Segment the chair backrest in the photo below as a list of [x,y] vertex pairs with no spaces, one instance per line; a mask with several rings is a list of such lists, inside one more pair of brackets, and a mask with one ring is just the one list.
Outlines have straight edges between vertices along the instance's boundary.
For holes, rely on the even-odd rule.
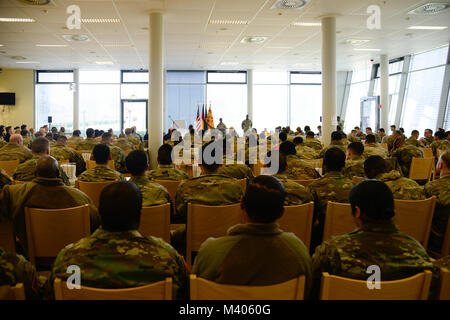
[[441,268],[440,271],[440,290],[439,299],[442,300],[450,300],[450,270],[446,268]]
[[82,181],[77,180],[76,183],[77,184],[79,189],[85,193],[92,200],[94,205],[98,208],[99,204],[99,200],[101,192],[104,188],[110,184],[111,184],[117,181],[92,182],[88,182]]
[[319,179],[311,179],[307,180],[291,180],[306,187],[313,182]]
[[69,244],[77,241],[82,238],[90,235],[89,207],[87,204],[78,207],[62,209],[43,209],[26,207],[25,211],[28,251],[30,261],[35,264],[35,257],[56,257],[60,250]]
[[197,278],[195,274],[190,274],[190,299],[193,300],[304,300],[305,279],[304,275],[285,282],[273,285],[263,286],[247,286],[220,284],[201,278]]
[[15,242],[14,229],[12,220],[0,217],[0,247],[10,252],[14,252],[16,251],[15,246]]
[[245,194],[247,185],[247,178],[242,178],[244,179],[239,179],[240,183],[241,182],[243,189],[244,194]]
[[230,205],[220,206],[210,206],[188,203],[188,207],[186,231],[186,261],[188,265],[192,265],[191,256],[192,251],[197,251],[205,240],[210,237],[218,237],[225,236],[228,229],[232,226],[242,222],[242,211],[239,203]]
[[69,160],[59,160],[58,163],[59,165],[64,164],[68,164],[69,162]]
[[284,208],[285,210],[283,215],[277,222],[282,230],[286,232],[292,232],[299,238],[300,238],[307,248],[309,249],[312,229],[312,223],[314,208],[314,202],[309,202],[309,203],[300,205],[292,206],[285,206]]
[[158,180],[156,179],[151,181],[159,184],[163,186],[167,189],[169,193],[173,204],[175,204],[175,197],[177,189],[179,185],[182,181],[168,180]]
[[422,151],[424,158],[432,158],[434,157],[433,153],[432,148],[418,148]]
[[170,243],[170,205],[168,202],[167,204],[155,206],[147,207],[142,207],[141,213],[140,224],[138,231],[145,237],[149,236],[153,236],[161,238],[166,242]]
[[164,280],[147,285],[138,287],[121,289],[104,289],[80,286],[80,289],[69,289],[65,281],[63,281],[59,278],[56,278],[54,282],[54,291],[56,300],[172,300],[172,278],[167,278]]
[[82,151],[78,151],[81,155],[82,157],[85,161],[86,162],[91,159],[91,153],[89,152]]
[[450,217],[448,218],[446,232],[444,236],[443,247],[442,245],[441,253],[441,257],[444,257],[450,254]]
[[24,285],[23,283],[19,283],[14,286],[7,286],[9,285],[0,286],[0,300],[26,300],[25,295]]
[[357,280],[331,275],[325,272],[322,275],[320,295],[320,300],[427,300],[428,298],[432,276],[432,272],[428,270],[408,278],[391,281],[380,281],[380,289],[368,289],[368,280]]
[[353,231],[356,227],[353,217],[351,213],[351,209],[350,204],[333,202],[329,201],[327,207],[324,226],[323,239],[324,241],[332,236],[345,234]]
[[[86,169],[90,169],[93,168],[97,165],[95,161],[96,160],[85,160],[86,164]],[[110,169],[115,170],[114,164],[114,160],[108,160],[107,164]]]
[[366,178],[364,177],[353,176],[352,179],[353,184],[356,184],[362,181],[366,180]]
[[323,163],[323,159],[321,158],[319,159],[307,159],[303,160],[305,161],[312,165],[314,169],[315,168],[322,168]]
[[409,179],[416,180],[426,180],[430,181],[432,175],[434,164],[434,158],[419,158],[413,157],[412,159],[409,176]]
[[0,161],[0,169],[4,169],[8,176],[12,177],[16,168],[19,164],[19,160],[11,160],[9,161]]
[[424,200],[394,200],[395,212],[394,221],[400,231],[414,238],[423,244],[425,248],[427,247],[436,201],[436,197],[434,196]]

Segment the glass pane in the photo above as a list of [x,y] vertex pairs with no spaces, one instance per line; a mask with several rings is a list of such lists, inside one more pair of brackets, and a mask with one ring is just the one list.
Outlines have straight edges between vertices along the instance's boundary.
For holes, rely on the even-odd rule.
[[140,102],[134,102],[124,101],[123,106],[123,118],[124,122],[123,124],[123,128],[130,128],[136,125],[136,130],[142,137],[146,134],[147,130],[147,112],[146,114],[147,107],[147,103],[139,101]]
[[320,74],[302,74],[292,73],[290,74],[291,78],[291,83],[293,84],[312,83],[319,83],[319,85],[322,81],[322,75]]
[[[389,77],[389,94],[394,94],[398,93],[400,88],[401,74],[397,74]],[[376,80],[375,78],[374,91],[374,95],[380,95],[380,80],[378,77]]]
[[58,129],[62,126],[66,128],[66,132],[73,132],[73,93],[70,89],[69,84],[40,84],[35,87],[36,92],[35,94],[36,126],[37,129],[42,126],[48,123],[48,116],[52,116],[53,121],[52,126],[56,126]]
[[278,125],[284,126],[288,125],[288,85],[253,85],[253,110],[254,108],[253,117],[253,125],[259,132],[265,129],[269,131],[274,130]]
[[446,131],[450,130],[450,90],[448,96],[447,100],[447,104],[446,113],[444,124],[444,128]]
[[360,106],[361,98],[366,97],[368,93],[369,81],[357,83],[351,85],[349,95],[347,106],[346,115],[344,125],[344,132],[350,132],[356,126],[360,126],[361,119],[360,112]]
[[147,72],[123,72],[123,82],[149,82],[149,73]]
[[351,82],[354,83],[359,82],[366,81],[370,80],[371,75],[372,65],[366,65],[366,66],[353,70]]
[[148,99],[149,91],[149,85],[147,84],[122,84],[121,87],[121,98],[124,99]]
[[287,72],[266,72],[254,71],[253,74],[253,83],[256,84],[288,84],[288,77],[289,73]]
[[38,81],[41,82],[56,82],[54,83],[63,82],[73,82],[73,72],[38,72]]
[[414,55],[412,58],[411,71],[418,70],[431,67],[445,64],[447,59],[448,46],[426,52]]
[[118,71],[80,71],[80,83],[120,83],[120,71],[116,70]]
[[[403,62],[405,61],[401,60],[403,61],[398,61],[394,63],[390,63],[389,66],[389,73],[390,75],[396,73],[402,72],[403,68]],[[377,68],[377,73],[376,77],[380,77],[380,67]]]
[[166,75],[166,80],[168,84],[205,84],[206,82],[206,72],[204,71],[195,72],[187,71],[168,71]]
[[321,124],[320,119],[322,115],[322,88],[318,85],[293,85],[291,88],[291,129],[295,131],[295,128],[300,127],[303,129],[305,125],[309,125],[312,131],[317,132],[317,126]]
[[208,72],[208,83],[245,83],[246,81],[246,72],[242,73],[232,72]]

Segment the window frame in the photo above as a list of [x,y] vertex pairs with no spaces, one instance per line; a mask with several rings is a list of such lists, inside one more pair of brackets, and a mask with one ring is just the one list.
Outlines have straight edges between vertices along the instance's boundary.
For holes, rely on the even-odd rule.
[[[248,85],[248,76],[247,71],[239,70],[207,70],[206,73],[206,84],[234,84],[241,85],[243,84]],[[245,81],[243,82],[210,82],[209,79],[209,74],[212,73],[233,73],[240,74],[238,73],[245,74]]]
[[320,71],[290,71],[289,74],[289,80],[288,85],[322,85],[322,82],[318,83],[319,82],[311,82],[313,83],[306,82],[302,83],[292,82],[292,75],[295,74],[301,74],[318,75],[322,75],[322,72]]
[[149,84],[150,82],[150,77],[148,82],[141,82],[143,81],[136,82],[124,81],[124,73],[149,73],[149,77],[150,75],[149,70],[119,70],[121,71],[120,76],[120,84]]
[[39,81],[39,74],[42,73],[72,73],[72,75],[74,74],[74,70],[35,70],[35,85],[38,84],[70,84],[75,82],[73,81],[69,82],[63,81],[65,82],[49,81]]

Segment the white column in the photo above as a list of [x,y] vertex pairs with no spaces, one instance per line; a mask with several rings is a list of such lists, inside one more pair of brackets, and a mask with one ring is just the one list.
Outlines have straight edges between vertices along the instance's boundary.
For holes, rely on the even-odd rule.
[[383,54],[384,55],[380,55],[380,90],[381,94],[380,99],[381,108],[380,121],[380,126],[388,132],[389,130],[389,61],[387,55]]
[[253,122],[254,122],[253,117],[253,70],[247,70],[247,114],[249,115],[249,119]]
[[152,169],[157,167],[157,152],[163,141],[163,114],[164,92],[164,74],[163,49],[164,45],[163,38],[163,16],[161,12],[152,12],[150,15],[150,38],[149,71],[150,79],[148,120],[149,140],[149,144],[150,166]]
[[327,16],[322,18],[322,137],[322,141],[326,147],[331,141],[331,134],[336,128],[337,121],[336,104],[336,17],[332,16]]
[[73,131],[78,130],[79,128],[79,96],[80,92],[79,79],[79,69],[74,69],[73,72],[75,86],[75,90],[73,93]]

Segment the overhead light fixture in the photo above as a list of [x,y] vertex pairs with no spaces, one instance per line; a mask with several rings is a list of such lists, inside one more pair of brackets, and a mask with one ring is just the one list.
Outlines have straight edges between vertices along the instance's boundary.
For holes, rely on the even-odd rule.
[[68,45],[62,44],[36,44],[37,47],[68,47]]
[[220,65],[225,66],[234,66],[239,65],[239,62],[221,62]]
[[310,0],[279,0],[270,8],[273,9],[281,9],[294,10],[298,10],[304,7]]
[[208,20],[208,24],[228,25],[247,25],[249,22],[246,20],[234,20],[218,19]]
[[266,41],[268,37],[262,36],[246,36],[248,37],[244,37],[241,41],[241,43],[262,43]]
[[64,35],[62,36],[65,40],[70,41],[85,42],[90,41],[90,40],[88,36],[83,34],[79,35],[77,34],[73,34],[75,35]]
[[38,64],[41,62],[37,61],[18,61],[15,63],[20,64]]
[[427,3],[407,13],[410,14],[436,14],[442,12],[446,10],[450,7],[450,4],[446,3]]
[[0,47],[3,47],[5,45],[1,44],[0,43]]
[[29,22],[35,22],[36,20],[32,18],[0,18],[0,22],[22,22],[26,23]]
[[112,61],[96,61],[96,64],[101,65],[112,65],[115,63]]
[[411,30],[444,30],[448,28],[447,26],[411,26],[407,28]]
[[359,51],[375,52],[381,51],[381,49],[369,48],[356,48],[352,50]]
[[83,23],[120,23],[121,21],[120,19],[116,18],[82,18],[81,21]]
[[320,27],[321,25],[321,23],[319,22],[293,22],[292,21],[291,26],[296,26],[313,27]]
[[355,46],[357,46],[370,42],[370,40],[356,39],[349,39],[345,42],[348,44]]

